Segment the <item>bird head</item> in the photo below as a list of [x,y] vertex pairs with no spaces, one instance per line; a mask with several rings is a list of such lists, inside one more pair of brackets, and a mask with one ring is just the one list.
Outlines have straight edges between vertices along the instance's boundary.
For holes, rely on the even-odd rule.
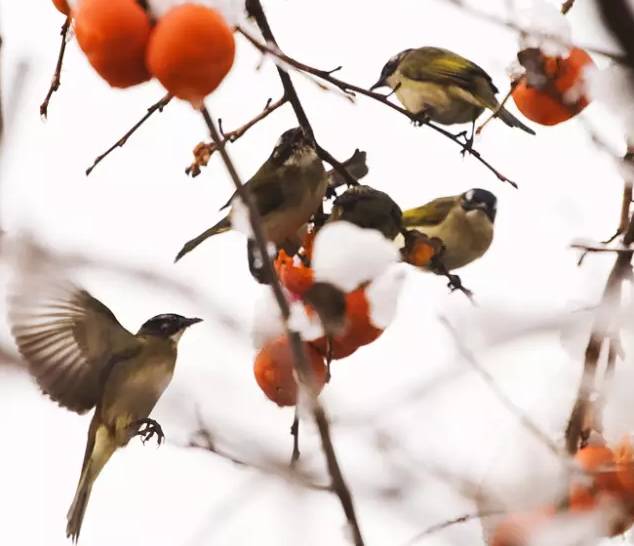
[[188,327],[203,320],[199,318],[189,318],[176,314],[160,314],[151,318],[144,323],[138,331],[138,335],[144,335],[153,336],[165,339],[170,339],[176,343]]
[[301,127],[297,127],[286,131],[281,135],[276,144],[271,157],[278,165],[297,165],[306,159],[311,160],[317,156],[312,141]]
[[395,72],[405,55],[413,49],[406,49],[395,55],[389,59],[382,69],[380,77],[376,83],[370,87],[370,91],[374,90],[381,87],[388,86],[388,78]]
[[494,194],[486,190],[478,188],[473,188],[464,193],[460,197],[460,203],[462,207],[467,213],[471,211],[481,211],[493,222],[494,222],[497,210],[497,199]]

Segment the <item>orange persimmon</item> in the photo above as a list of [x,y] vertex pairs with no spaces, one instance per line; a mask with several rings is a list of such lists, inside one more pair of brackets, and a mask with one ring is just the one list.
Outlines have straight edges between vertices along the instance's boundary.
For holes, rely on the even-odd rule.
[[282,284],[291,292],[298,295],[302,295],[314,285],[314,272],[311,268],[306,266],[300,261],[298,263],[281,248],[275,260],[274,266]]
[[125,88],[149,80],[151,76],[145,65],[145,54],[151,30],[151,25],[148,13],[134,0],[80,0],[74,13],[77,41],[94,69],[113,87]]
[[606,494],[611,495],[618,495],[622,488],[618,475],[614,453],[608,446],[597,444],[591,444],[579,450],[575,456],[575,461],[580,468],[589,473],[585,479],[573,480],[570,489],[569,498],[571,511],[591,509],[597,505],[598,497]]
[[[360,347],[375,341],[384,331],[372,325],[369,313],[369,304],[363,287],[351,292],[346,295],[346,312],[344,332],[340,335],[331,338],[331,353],[333,359],[342,359],[353,353]],[[328,344],[325,336],[311,342],[322,354],[326,355],[328,350]]]
[[172,95],[190,102],[196,108],[200,108],[205,97],[217,88],[232,66],[235,53],[235,43],[232,30],[217,10],[201,5],[189,3],[174,7],[159,20],[152,34],[147,53],[147,65],[150,71]]
[[52,2],[58,11],[65,15],[69,15],[71,10],[67,2],[67,0],[52,0]]
[[578,48],[572,48],[567,57],[542,57],[544,75],[546,80],[543,85],[535,87],[528,84],[527,77],[523,77],[513,90],[512,95],[515,103],[518,108],[528,119],[544,125],[554,125],[567,120],[581,112],[590,103],[585,95],[571,98],[566,94],[582,83],[583,71],[589,65],[594,64],[591,58],[585,50]]
[[[296,404],[298,388],[294,372],[294,362],[292,352],[287,335],[283,335],[266,343],[257,354],[254,364],[254,373],[257,383],[268,398],[280,406],[291,406]],[[322,355],[314,348],[307,343],[303,343],[305,352],[311,367],[317,392],[321,392],[326,380],[326,367]]]
[[556,514],[555,508],[548,505],[547,507],[531,512],[511,514],[505,517],[496,527],[489,542],[490,546],[528,546],[534,543],[533,539],[546,522]]

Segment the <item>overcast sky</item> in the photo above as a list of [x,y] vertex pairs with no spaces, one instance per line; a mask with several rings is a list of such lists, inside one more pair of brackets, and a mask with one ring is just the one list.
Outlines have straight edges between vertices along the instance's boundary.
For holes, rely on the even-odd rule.
[[[580,374],[587,310],[597,302],[613,257],[591,255],[580,269],[570,244],[575,238],[605,239],[617,226],[623,181],[612,157],[594,146],[583,124],[595,126],[618,153],[624,151],[619,124],[601,104],[591,104],[581,118],[553,128],[535,126],[537,137],[493,122],[475,143],[485,158],[519,184],[519,191],[502,183],[472,158],[462,158],[456,145],[428,129],[412,127],[404,116],[360,96],[354,105],[297,74],[293,76],[320,143],[341,160],[358,148],[368,152],[368,184],[388,192],[404,209],[478,186],[494,192],[499,200],[494,243],[484,259],[460,271],[464,284],[476,293],[478,308],[459,293],[448,295],[445,279],[409,270],[396,320],[379,340],[333,366],[333,378],[321,397],[332,420],[335,445],[355,500],[361,527],[369,546],[401,545],[427,526],[476,509],[455,487],[429,475],[433,466],[469,480],[541,495],[553,491],[536,481],[557,466],[543,445],[528,436],[465,362],[456,357],[454,342],[437,317],[446,316],[504,389],[554,439],[560,440]],[[59,92],[53,96],[46,123],[38,112],[55,64],[62,16],[44,0],[1,1],[0,23],[3,40],[3,91],[7,93],[20,62],[28,64],[28,77],[21,97],[3,96],[11,110],[0,174],[0,219],[9,235],[26,230],[53,249],[140,267],[187,283],[236,319],[243,332],[233,331],[217,323],[207,302],[187,300],[161,286],[95,270],[79,271],[80,281],[132,331],[154,313],[175,312],[209,319],[183,336],[174,380],[152,415],[163,424],[169,443],[159,449],[135,440],[114,456],[96,482],[82,529],[80,545],[227,546],[259,544],[316,546],[346,544],[345,519],[335,496],[291,485],[283,479],[234,464],[209,453],[181,447],[197,427],[194,408],[198,407],[221,448],[242,459],[267,466],[290,457],[292,409],[278,409],[259,391],[252,374],[253,349],[248,335],[255,302],[266,289],[254,283],[247,270],[243,235],[231,233],[212,239],[174,266],[171,261],[184,242],[220,219],[217,211],[233,190],[217,156],[196,180],[184,175],[194,145],[207,137],[201,117],[187,104],[174,101],[85,178],[84,169],[165,93],[155,81],[127,91],[112,90],[95,75],[73,40],[69,45]],[[509,88],[506,70],[517,52],[517,37],[510,31],[473,18],[442,0],[395,0],[391,2],[267,0],[264,4],[281,47],[293,57],[325,70],[342,65],[341,78],[364,86],[375,82],[386,59],[405,48],[432,45],[446,47],[471,58],[487,70],[503,93]],[[89,420],[62,409],[41,396],[26,375],[0,370],[0,544],[65,546],[65,518],[78,478]],[[228,130],[245,122],[282,93],[274,65],[239,38],[235,67],[221,87],[206,103]],[[296,124],[289,106],[265,119],[229,149],[245,180],[267,158],[280,133]],[[591,3],[579,1],[569,15],[575,43],[615,48],[597,22]],[[320,484],[327,481],[317,436],[310,422],[302,421],[302,463]],[[440,532],[419,544],[480,544],[482,531],[477,521]],[[632,427],[632,416],[617,406],[607,414],[606,434],[615,439]],[[548,319],[558,326],[491,347],[487,344]],[[486,8],[504,15],[507,1],[488,0]],[[449,376],[422,395],[416,389],[429,381]],[[617,386],[634,378],[624,365]],[[614,400],[627,401],[627,392],[616,392]]]

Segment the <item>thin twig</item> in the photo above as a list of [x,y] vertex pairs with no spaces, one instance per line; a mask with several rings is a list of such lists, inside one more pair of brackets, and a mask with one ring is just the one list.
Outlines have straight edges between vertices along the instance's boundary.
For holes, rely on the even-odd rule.
[[503,99],[498,106],[476,130],[475,133],[479,135],[481,132],[490,121],[498,116],[499,112],[503,109],[510,98],[513,92],[522,80],[522,78],[518,78],[512,82],[509,90]]
[[[460,140],[456,135],[434,123],[427,121],[422,121],[419,115],[408,112],[407,110],[388,100],[388,96],[370,91],[332,76],[330,71],[317,69],[294,59],[282,52],[277,47],[262,43],[243,28],[238,27],[238,31],[260,51],[271,55],[297,70],[311,74],[329,83],[345,92],[363,95],[383,104],[397,111],[415,123],[429,127],[452,141],[460,147],[462,153],[469,153],[494,174],[500,181],[508,183],[517,188],[517,184],[500,172],[481,156],[480,152]],[[329,158],[321,158],[337,167]]]
[[[343,176],[349,185],[355,185],[359,183],[345,168],[342,163],[337,160],[328,152],[318,144],[312,127],[290,77],[289,73],[282,67],[276,64],[278,73],[284,90],[284,94],[290,102],[294,111],[299,124],[312,141],[319,157],[332,166]],[[260,0],[246,0],[246,7],[247,13],[254,18],[265,40],[273,45],[277,48],[277,43],[273,34],[262,6]],[[341,66],[326,72],[329,75],[341,68]]]
[[113,151],[117,148],[122,147],[126,144],[129,138],[157,111],[162,112],[164,108],[172,99],[172,95],[169,93],[148,108],[144,116],[127,131],[122,137],[103,153],[101,155],[97,156],[93,163],[86,171],[86,176],[90,175],[94,168]]
[[225,147],[225,143],[217,129],[213,120],[207,109],[203,107],[201,111],[212,138],[234,183],[238,195],[248,208],[250,221],[256,245],[262,259],[264,272],[267,278],[271,280],[271,286],[285,325],[294,361],[294,365],[301,383],[306,386],[312,413],[318,429],[332,484],[332,489],[339,498],[353,534],[355,546],[364,546],[354,507],[353,500],[340,468],[331,439],[329,423],[327,417],[316,396],[311,368],[308,363],[303,343],[298,333],[288,329],[288,319],[290,315],[290,307],[285,297],[267,249],[267,242],[265,238],[260,215],[253,203],[252,195],[245,189]]
[[71,22],[71,17],[69,14],[61,28],[61,43],[55,70],[48,92],[43,102],[40,106],[40,114],[43,118],[47,118],[49,102],[52,96],[59,88],[61,83],[61,73],[67,42],[67,36]]
[[547,38],[561,46],[568,47],[576,46],[589,52],[598,55],[608,58],[619,64],[629,64],[626,56],[618,53],[584,45],[574,44],[568,42],[555,35],[541,32],[525,28],[513,21],[499,16],[489,12],[482,11],[475,6],[461,0],[445,0],[460,9],[464,12],[493,24],[507,28],[522,35],[526,35]]
[[290,429],[290,432],[293,438],[293,447],[290,464],[291,468],[293,468],[299,459],[300,455],[299,446],[299,417],[297,407],[295,409],[293,422]]
[[[583,372],[576,400],[572,410],[566,430],[566,447],[569,454],[574,454],[589,435],[593,426],[597,423],[592,396],[595,391],[595,377],[602,346],[605,341],[618,335],[618,327],[611,324],[615,314],[615,307],[619,305],[621,300],[623,281],[632,276],[631,261],[634,250],[618,253],[613,267],[608,277],[599,306],[594,319],[592,330],[585,353]],[[629,224],[623,238],[623,246],[630,246],[634,241],[634,216],[629,219]]]
[[493,376],[484,369],[464,344],[455,328],[445,317],[440,317],[440,322],[445,326],[452,336],[460,353],[463,357],[483,379],[490,389],[502,404],[506,407],[509,412],[515,416],[528,432],[530,432],[535,438],[552,452],[556,457],[560,456],[559,450],[555,443],[503,392],[497,384]]
[[468,522],[477,519],[506,514],[504,511],[494,511],[465,514],[443,522],[435,524],[417,534],[408,541],[404,546],[412,546],[420,541],[420,540],[454,525]]
[[574,5],[575,1],[576,0],[565,0],[562,5],[561,8],[561,14],[566,15]]
[[[260,113],[243,125],[227,133],[221,131],[225,143],[229,142],[233,143],[247,132],[251,128],[287,102],[287,98],[284,96],[273,103],[269,98],[264,108]],[[213,142],[201,142],[195,147],[194,152],[195,160],[185,171],[189,176],[196,177],[201,173],[201,167],[207,166],[212,155],[217,149]]]

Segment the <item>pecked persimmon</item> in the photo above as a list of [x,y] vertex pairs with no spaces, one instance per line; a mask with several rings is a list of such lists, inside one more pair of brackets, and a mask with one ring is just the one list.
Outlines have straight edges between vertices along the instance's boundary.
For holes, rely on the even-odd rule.
[[71,10],[69,4],[68,6],[67,0],[52,0],[52,2],[58,11],[65,15],[70,15]]
[[300,296],[307,292],[314,284],[314,272],[311,268],[304,265],[301,261],[297,262],[282,249],[281,249],[278,254],[274,263],[274,266],[282,284],[291,292]]
[[145,54],[151,30],[151,23],[148,15],[136,0],[80,0],[74,12],[77,41],[94,69],[113,87],[125,88],[149,80],[151,76],[145,65]]
[[598,501],[598,497],[606,494],[611,495],[618,495],[621,490],[621,484],[619,480],[614,452],[609,447],[599,444],[591,444],[579,450],[575,456],[575,461],[579,467],[590,474],[587,479],[575,480],[571,483],[569,500],[571,510],[582,510],[594,508]]
[[[288,337],[284,335],[266,343],[257,354],[254,364],[254,372],[257,383],[268,398],[280,406],[291,406],[296,404],[298,388],[295,376],[293,356]],[[303,343],[305,352],[308,358],[317,392],[321,392],[326,380],[326,369],[323,357],[318,351],[307,343]]]
[[567,57],[549,57],[536,53],[539,57],[536,62],[533,55],[533,61],[530,66],[539,64],[539,73],[535,79],[530,74],[534,67],[529,70],[529,74],[523,77],[515,87],[512,94],[515,103],[519,110],[528,118],[540,124],[551,126],[567,120],[581,112],[589,103],[588,99],[579,87],[583,82],[583,71],[590,65],[594,64],[591,58],[585,50],[578,48],[572,48],[569,52]]
[[[346,294],[346,313],[344,330],[343,334],[331,337],[331,353],[333,359],[342,359],[354,353],[358,348],[374,341],[384,332],[371,323],[369,304],[363,287]],[[328,344],[325,336],[311,342],[323,355],[327,355],[328,349]]]
[[235,54],[235,42],[232,30],[218,11],[202,5],[188,3],[171,8],[158,22],[151,37],[147,53],[147,65],[151,73],[156,76],[165,88],[175,96],[188,101],[196,108],[200,107],[205,97],[217,88],[232,67]]

